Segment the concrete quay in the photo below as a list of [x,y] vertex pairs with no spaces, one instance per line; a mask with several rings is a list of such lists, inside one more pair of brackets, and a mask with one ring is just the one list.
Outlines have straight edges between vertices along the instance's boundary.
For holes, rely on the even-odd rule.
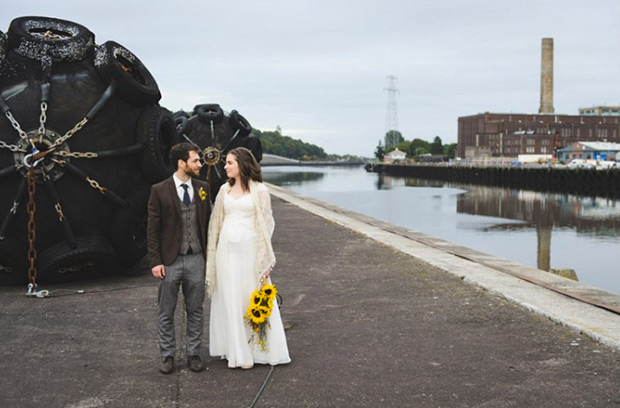
[[[274,247],[278,261],[272,277],[283,298],[282,310],[292,362],[282,367],[257,366],[251,370],[230,370],[224,361],[208,356],[208,329],[202,354],[208,368],[202,373],[191,373],[185,366],[184,350],[178,350],[176,372],[167,376],[157,372],[156,311],[157,283],[143,262],[127,276],[43,286],[53,296],[43,299],[26,299],[24,287],[0,287],[0,407],[57,407],[74,408],[107,407],[578,407],[620,407],[620,315],[612,312],[618,298],[579,284],[566,285],[555,276],[472,251],[271,186],[276,224]],[[177,325],[178,344],[183,344],[184,325]],[[599,307],[577,299],[592,299]],[[204,302],[208,317],[209,301]]]

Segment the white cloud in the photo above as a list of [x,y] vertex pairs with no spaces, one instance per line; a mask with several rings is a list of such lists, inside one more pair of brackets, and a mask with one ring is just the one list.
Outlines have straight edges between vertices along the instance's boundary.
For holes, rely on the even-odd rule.
[[506,112],[537,112],[540,88],[540,39],[553,36],[555,48],[555,111],[574,115],[579,107],[597,104],[616,104],[620,102],[620,26],[617,22],[620,3],[614,0],[585,3],[580,0],[547,0],[506,3],[488,0],[457,1],[351,0],[266,0],[192,1],[174,2],[147,0],[92,2],[77,1],[1,0],[0,30],[7,31],[12,18],[28,15],[54,16],[80,23],[95,33],[98,44],[113,39],[133,51],[156,77],[163,96],[161,104],[172,110],[190,110],[198,103],[219,103],[226,110],[237,109],[255,127],[269,130],[280,124],[285,134],[320,146],[330,153],[371,155],[385,131],[387,75],[397,75],[399,92],[397,99],[399,129],[407,139],[420,138],[431,140],[438,134],[445,143],[456,142],[458,117],[485,111]]

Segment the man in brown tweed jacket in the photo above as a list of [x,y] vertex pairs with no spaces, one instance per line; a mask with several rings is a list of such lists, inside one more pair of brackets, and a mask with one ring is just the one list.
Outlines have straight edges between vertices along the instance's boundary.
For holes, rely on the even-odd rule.
[[193,177],[198,176],[201,166],[198,154],[198,148],[189,143],[181,143],[171,147],[170,158],[176,169],[172,176],[152,187],[148,207],[147,234],[148,250],[152,274],[160,280],[158,295],[158,338],[162,360],[159,368],[162,373],[168,374],[174,371],[174,361],[176,349],[174,315],[180,286],[182,288],[187,316],[187,363],[190,370],[197,372],[204,370],[204,364],[199,356],[203,331],[203,302],[205,294],[205,260],[206,236],[211,209],[208,184]]

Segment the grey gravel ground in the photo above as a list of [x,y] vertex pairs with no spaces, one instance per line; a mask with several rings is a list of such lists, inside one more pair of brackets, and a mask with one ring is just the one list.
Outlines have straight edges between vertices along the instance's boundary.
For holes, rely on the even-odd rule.
[[[283,297],[282,314],[285,321],[292,363],[285,366],[257,366],[251,370],[229,370],[224,361],[209,357],[206,347],[202,353],[208,369],[198,374],[186,369],[184,351],[177,356],[177,372],[167,376],[157,372],[157,344],[155,335],[157,282],[150,276],[146,262],[135,267],[135,275],[46,286],[54,295],[46,299],[26,299],[24,287],[0,287],[0,407],[251,407],[259,407],[620,407],[620,351],[447,272],[377,241],[274,197],[273,202],[276,225],[274,244],[278,263],[272,277]],[[182,338],[183,327],[178,325],[178,338]],[[209,302],[204,305],[208,317]]]

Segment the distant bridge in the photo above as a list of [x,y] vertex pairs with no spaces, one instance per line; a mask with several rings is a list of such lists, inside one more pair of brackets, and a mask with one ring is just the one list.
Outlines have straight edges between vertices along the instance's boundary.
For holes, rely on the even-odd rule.
[[271,154],[263,153],[261,163],[260,161],[261,166],[278,165],[293,165],[301,163],[297,160],[284,157]]
[[365,164],[363,161],[358,161],[354,162],[348,161],[301,161],[271,154],[263,154],[263,157],[260,163],[260,165],[264,167],[267,166],[361,166]]

